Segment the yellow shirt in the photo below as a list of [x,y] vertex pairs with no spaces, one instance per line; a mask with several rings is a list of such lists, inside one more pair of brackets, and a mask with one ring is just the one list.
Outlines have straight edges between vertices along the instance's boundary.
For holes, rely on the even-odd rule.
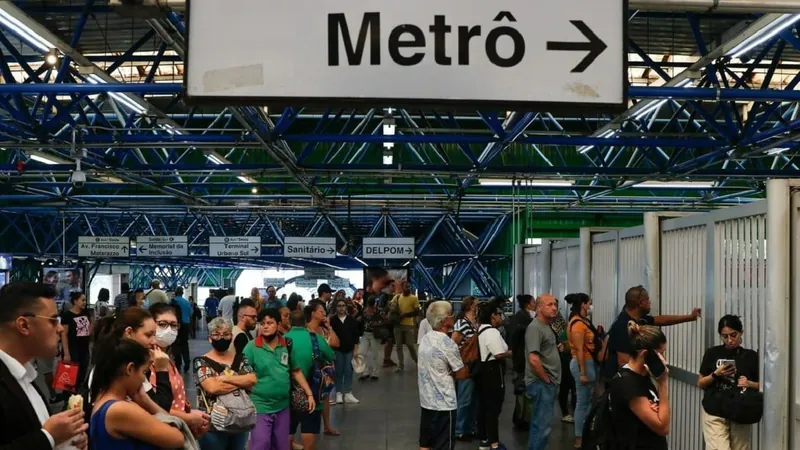
[[595,336],[585,321],[578,316],[574,316],[569,323],[569,334],[576,333],[582,333],[584,338],[584,346],[577,350],[573,345],[571,348],[571,352],[572,358],[577,360],[577,352],[580,351],[584,354],[584,359],[591,359],[592,357],[590,352],[594,352],[596,350],[595,341],[594,342]]
[[[420,305],[417,296],[413,295],[398,295],[398,309],[400,314],[402,315],[410,313],[416,309],[420,308]],[[400,325],[407,326],[415,326],[415,318],[412,316],[409,317],[405,317],[401,320]]]

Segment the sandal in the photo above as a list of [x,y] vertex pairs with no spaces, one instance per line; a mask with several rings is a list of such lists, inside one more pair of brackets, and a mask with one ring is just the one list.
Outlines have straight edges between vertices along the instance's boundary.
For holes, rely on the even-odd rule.
[[325,430],[324,433],[324,435],[331,436],[340,436],[341,434],[339,431],[335,430]]

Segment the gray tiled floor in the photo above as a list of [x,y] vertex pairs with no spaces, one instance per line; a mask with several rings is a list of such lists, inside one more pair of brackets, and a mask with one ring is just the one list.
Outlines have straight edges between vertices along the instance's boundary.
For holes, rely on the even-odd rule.
[[[405,373],[397,374],[388,369],[384,370],[380,380],[364,382],[354,381],[353,393],[362,402],[357,405],[344,405],[334,406],[332,412],[332,423],[343,434],[338,437],[321,436],[317,450],[411,450],[418,449],[419,411],[416,372],[413,362]],[[513,395],[507,395],[501,419],[501,439],[510,450],[525,450],[527,446],[527,433],[513,431],[511,423],[514,402]],[[548,450],[566,450],[572,448],[572,426],[555,420]],[[210,348],[206,340],[194,340],[191,345],[192,358],[204,353]],[[187,378],[187,394],[193,400],[197,394],[192,381]],[[473,443],[460,443],[455,447],[459,450],[477,449],[477,441]]]

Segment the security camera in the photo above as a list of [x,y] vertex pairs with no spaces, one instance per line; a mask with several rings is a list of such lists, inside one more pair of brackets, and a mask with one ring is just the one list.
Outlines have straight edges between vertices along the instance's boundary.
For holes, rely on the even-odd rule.
[[87,180],[86,173],[80,170],[75,170],[72,174],[72,178],[71,178],[73,186],[77,188],[82,188],[85,184]]

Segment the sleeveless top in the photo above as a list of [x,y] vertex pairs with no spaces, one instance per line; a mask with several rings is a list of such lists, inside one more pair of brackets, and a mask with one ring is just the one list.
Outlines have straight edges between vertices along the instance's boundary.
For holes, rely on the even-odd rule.
[[119,439],[110,435],[106,429],[106,416],[109,409],[117,401],[113,400],[105,403],[91,416],[90,425],[90,438],[93,450],[157,450],[157,447],[151,445],[132,438],[127,438]]

